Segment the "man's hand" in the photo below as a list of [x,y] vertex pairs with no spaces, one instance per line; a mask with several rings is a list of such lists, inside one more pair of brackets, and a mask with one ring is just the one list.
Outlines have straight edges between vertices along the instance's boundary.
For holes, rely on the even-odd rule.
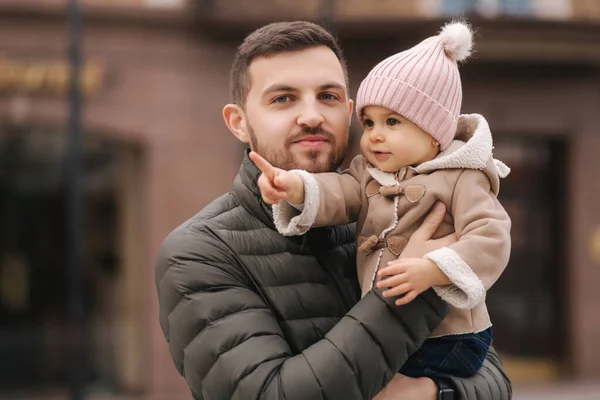
[[302,179],[297,175],[288,171],[274,167],[266,160],[255,152],[251,151],[249,155],[251,159],[262,172],[257,182],[259,188],[264,202],[268,204],[276,204],[283,200],[285,200],[292,204],[300,204],[304,202],[304,185]]
[[[412,258],[408,259],[398,259],[387,264],[389,265],[378,272],[377,288],[392,288],[383,292],[383,297],[395,297],[405,295],[394,303],[399,306],[407,304],[419,295],[419,294],[433,286],[438,286],[447,285],[451,283],[446,276],[433,261],[423,258]],[[385,277],[389,277],[386,279],[381,279]]]
[[413,234],[410,238],[405,248],[401,253],[399,258],[421,258],[426,254],[434,250],[454,244],[458,241],[456,234],[451,234],[442,238],[436,239],[431,239],[434,234],[442,222],[446,212],[446,207],[443,203],[438,201],[426,217],[421,225]]
[[377,394],[373,400],[435,400],[437,397],[438,389],[436,384],[430,378],[412,378],[397,373],[393,378],[379,394]]

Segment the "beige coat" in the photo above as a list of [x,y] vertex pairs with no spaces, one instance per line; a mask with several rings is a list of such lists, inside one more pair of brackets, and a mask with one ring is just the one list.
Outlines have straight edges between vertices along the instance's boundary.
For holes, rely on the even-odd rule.
[[417,229],[436,201],[441,200],[447,207],[447,214],[435,237],[441,237],[456,231],[459,240],[455,244],[429,253],[425,257],[435,262],[454,284],[433,288],[450,306],[450,313],[431,336],[483,331],[491,325],[485,302],[486,291],[493,285],[507,265],[510,252],[510,219],[496,197],[499,190],[499,178],[507,175],[510,169],[492,157],[492,137],[486,120],[479,114],[460,116],[456,140],[433,160],[423,163],[415,168],[407,167],[395,174],[382,172],[370,164],[361,156],[357,156],[345,173],[308,174],[304,171],[298,171],[305,184],[305,201],[301,214],[286,202],[274,207],[275,224],[283,235],[303,234],[312,226],[337,225],[356,221],[358,248],[357,261],[358,275],[363,295],[372,289],[378,268],[399,256],[413,232]]

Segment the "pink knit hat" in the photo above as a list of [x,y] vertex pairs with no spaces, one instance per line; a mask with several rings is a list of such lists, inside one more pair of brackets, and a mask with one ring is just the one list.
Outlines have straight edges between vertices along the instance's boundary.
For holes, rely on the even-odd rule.
[[462,87],[457,62],[464,60],[470,55],[473,40],[471,28],[463,22],[453,22],[444,26],[438,36],[428,38],[412,48],[389,57],[375,66],[363,81],[358,91],[356,102],[356,110],[360,120],[363,108],[370,105],[378,105],[393,110],[411,121],[427,132],[439,142],[441,150],[446,149],[454,137],[462,101]]

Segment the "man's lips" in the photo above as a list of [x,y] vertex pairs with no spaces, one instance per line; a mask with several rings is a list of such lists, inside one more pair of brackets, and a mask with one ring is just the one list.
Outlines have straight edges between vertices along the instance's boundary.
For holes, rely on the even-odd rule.
[[304,147],[313,148],[311,149],[317,148],[329,142],[326,137],[318,135],[312,135],[308,136],[305,136],[293,142],[293,143],[298,144]]
[[309,136],[304,136],[294,141],[295,143],[307,141],[328,141],[326,137],[321,135],[307,135]]

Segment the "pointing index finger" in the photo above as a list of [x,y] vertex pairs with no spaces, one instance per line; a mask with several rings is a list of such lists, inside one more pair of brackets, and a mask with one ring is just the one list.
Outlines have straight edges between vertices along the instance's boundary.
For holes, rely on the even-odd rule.
[[260,170],[267,176],[269,180],[273,180],[275,176],[275,169],[270,163],[257,153],[252,150],[249,154],[251,159]]

